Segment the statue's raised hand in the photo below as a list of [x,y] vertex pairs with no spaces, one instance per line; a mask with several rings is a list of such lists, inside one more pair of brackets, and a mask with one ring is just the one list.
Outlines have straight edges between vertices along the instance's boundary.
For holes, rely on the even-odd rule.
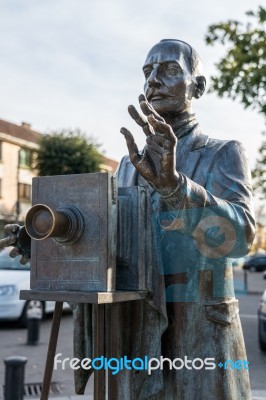
[[156,111],[152,107],[147,101],[143,94],[139,98],[140,108],[145,116],[141,115],[132,104],[128,108],[129,114],[142,129],[146,136],[146,145],[142,153],[139,152],[133,136],[125,127],[121,128],[121,132],[125,137],[131,162],[146,181],[160,193],[166,195],[174,191],[178,186],[178,177],[175,166],[175,154],[177,139],[172,129]]
[[0,240],[0,250],[4,249],[5,247],[14,246],[9,254],[13,259],[17,256],[21,255],[20,263],[24,265],[30,260],[31,246],[31,239],[27,233],[24,226],[22,227],[16,224],[7,224],[4,229],[7,236],[3,239]]

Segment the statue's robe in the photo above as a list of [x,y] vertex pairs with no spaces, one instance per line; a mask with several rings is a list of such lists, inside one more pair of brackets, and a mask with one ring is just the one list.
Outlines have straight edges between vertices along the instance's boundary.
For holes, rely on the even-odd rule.
[[[117,357],[127,355],[130,359],[146,356],[160,358],[161,355],[172,360],[178,358],[183,360],[214,358],[216,366],[214,370],[189,368],[169,370],[165,361],[163,371],[158,369],[148,375],[147,371],[122,371],[117,374],[117,400],[213,400],[244,400],[251,399],[248,371],[244,366],[233,369],[229,364],[226,369],[217,365],[226,361],[247,360],[239,314],[238,303],[234,295],[231,259],[245,255],[254,237],[255,225],[253,213],[251,179],[245,152],[239,142],[214,140],[202,134],[196,120],[192,117],[188,123],[175,130],[178,138],[176,153],[176,169],[180,174],[180,188],[170,196],[164,198],[149,186],[152,203],[153,256],[147,284],[152,293],[147,300],[119,304],[117,311],[118,319],[112,324],[118,335]],[[81,358],[91,356],[91,337],[90,306],[77,306],[74,311],[75,323],[75,356]],[[147,182],[139,175],[127,156],[121,161],[117,174],[119,186],[148,186]],[[77,392],[83,393],[87,378],[87,372],[77,371],[76,380]],[[199,360],[194,364],[197,368],[202,364]],[[182,362],[178,361],[175,365],[180,366]]]

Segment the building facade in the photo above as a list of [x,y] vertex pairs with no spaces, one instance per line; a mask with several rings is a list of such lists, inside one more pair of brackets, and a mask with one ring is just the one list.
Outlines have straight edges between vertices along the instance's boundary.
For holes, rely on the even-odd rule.
[[[30,124],[23,122],[20,126],[0,119],[0,238],[4,237],[4,226],[9,223],[23,223],[25,216],[31,205],[31,196],[32,178],[37,175],[32,167],[35,155],[38,148],[38,142],[41,135],[39,132],[32,130]],[[101,171],[113,173],[118,164],[115,160],[103,156],[101,167]]]
[[4,224],[23,221],[26,213],[31,205],[31,190],[32,178],[36,175],[32,168],[32,164],[34,156],[38,147],[38,141],[41,133],[33,131],[29,123],[23,123],[19,126],[0,119],[0,233],[2,237]]

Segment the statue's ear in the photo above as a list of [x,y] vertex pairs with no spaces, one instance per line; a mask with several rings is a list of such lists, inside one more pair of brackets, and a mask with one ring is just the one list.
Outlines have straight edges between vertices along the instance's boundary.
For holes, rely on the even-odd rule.
[[195,87],[194,96],[196,99],[200,98],[203,94],[205,90],[206,84],[206,78],[203,76],[198,76],[194,79],[196,79],[196,83]]

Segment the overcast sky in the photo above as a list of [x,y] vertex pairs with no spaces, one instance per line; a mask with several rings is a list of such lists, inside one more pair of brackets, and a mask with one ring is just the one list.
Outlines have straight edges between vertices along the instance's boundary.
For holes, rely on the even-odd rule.
[[[256,8],[263,1],[251,0],[207,0],[195,1],[167,0],[41,0],[9,0],[0,2],[0,48],[1,60],[0,64],[1,98],[0,118],[19,124],[23,121],[30,122],[33,129],[43,132],[57,129],[78,127],[95,137],[101,143],[106,155],[119,160],[127,151],[123,136],[119,132],[121,126],[125,126],[132,130],[140,147],[144,144],[143,133],[132,122],[127,112],[127,104],[137,104],[138,95],[142,92],[143,82],[142,66],[148,51],[154,44],[163,38],[178,38],[188,42],[199,52],[203,61],[207,78],[215,71],[214,63],[225,53],[222,47],[206,47],[204,40],[208,25],[232,18],[243,20],[245,11]],[[247,150],[252,166],[255,161],[257,149],[262,139],[261,133],[265,127],[263,117],[254,111],[244,111],[240,105],[229,100],[224,100],[208,93],[194,103],[194,108],[203,131],[212,137],[224,139],[236,139],[243,142]]]

